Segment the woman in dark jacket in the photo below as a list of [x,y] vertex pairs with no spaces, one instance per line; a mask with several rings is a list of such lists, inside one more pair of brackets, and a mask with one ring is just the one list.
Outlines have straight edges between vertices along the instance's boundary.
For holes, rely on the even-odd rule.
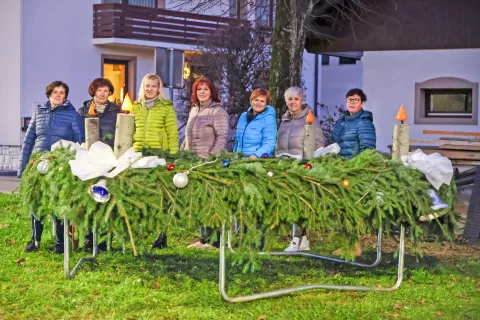
[[[99,118],[99,139],[114,149],[114,141],[116,128],[117,114],[121,112],[121,108],[117,105],[109,101],[108,97],[114,93],[114,87],[110,80],[103,78],[96,78],[89,84],[88,92],[92,99],[85,101],[82,106],[78,111],[82,118]],[[93,234],[87,234],[85,237],[85,248],[93,248]],[[106,243],[103,242],[98,245],[99,250],[106,250]]]
[[336,122],[333,132],[333,139],[341,148],[339,155],[345,158],[351,158],[367,149],[376,149],[376,136],[375,127],[373,123],[373,117],[372,113],[363,109],[364,106],[367,100],[365,93],[359,88],[349,90],[346,96],[346,103],[347,109],[343,115]]
[[[368,149],[376,149],[376,134],[372,113],[363,109],[367,99],[366,94],[360,89],[356,88],[348,91],[346,95],[346,105],[347,109],[343,115],[336,122],[333,132],[333,139],[341,148],[339,155],[348,159],[353,157]],[[363,253],[359,242],[352,247],[355,256],[359,256]],[[336,255],[342,254],[339,249],[332,252]]]
[[[46,95],[49,100],[42,106],[38,106],[30,122],[25,136],[19,164],[18,177],[21,177],[32,153],[45,151],[49,151],[52,145],[62,139],[79,143],[83,143],[85,139],[83,119],[79,115],[74,107],[67,99],[69,91],[68,85],[60,81],[54,81],[47,86],[46,91]],[[38,250],[43,230],[43,225],[41,221],[35,218],[33,214],[31,218],[32,228],[32,236],[30,241],[25,248],[26,253]],[[63,253],[63,225],[60,219],[54,217],[56,224],[56,244],[53,253]]]
[[121,111],[120,107],[108,100],[108,97],[114,93],[114,88],[110,80],[103,78],[98,78],[93,80],[89,86],[88,91],[92,99],[85,101],[82,106],[78,111],[82,118],[88,118],[94,117],[99,118],[99,134],[100,140],[113,148],[114,146],[114,137],[116,128],[117,114]]

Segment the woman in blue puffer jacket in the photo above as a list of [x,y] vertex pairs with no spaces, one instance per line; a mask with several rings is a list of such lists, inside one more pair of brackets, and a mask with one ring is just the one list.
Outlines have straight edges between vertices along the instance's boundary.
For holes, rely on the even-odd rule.
[[276,112],[274,108],[267,104],[270,98],[270,94],[268,90],[262,88],[258,88],[252,92],[250,99],[251,106],[247,112],[242,113],[237,124],[236,138],[233,152],[240,152],[252,159],[256,159],[262,157],[271,157],[275,149],[277,134]]
[[376,136],[375,127],[373,123],[373,117],[372,113],[363,109],[363,108],[367,100],[366,94],[360,89],[356,88],[348,91],[346,98],[346,103],[347,109],[343,115],[336,122],[333,132],[333,139],[341,148],[339,155],[344,158],[351,158],[367,149],[376,149]]
[[[60,81],[54,81],[47,86],[46,91],[46,95],[49,100],[42,106],[38,106],[30,122],[25,136],[19,164],[18,177],[21,177],[32,153],[45,151],[49,151],[52,145],[62,139],[75,142],[81,143],[85,141],[84,125],[84,121],[73,106],[67,99],[69,91],[68,85]],[[36,219],[32,213],[31,221],[32,225],[32,236],[30,241],[25,248],[26,253],[38,250],[43,230],[43,226],[42,222]],[[60,219],[54,217],[56,222],[56,244],[53,253],[63,253],[63,225]]]

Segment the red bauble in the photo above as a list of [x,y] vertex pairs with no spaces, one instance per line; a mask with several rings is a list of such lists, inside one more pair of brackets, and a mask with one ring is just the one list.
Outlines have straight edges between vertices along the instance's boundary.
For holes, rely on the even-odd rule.
[[310,163],[306,163],[304,166],[305,169],[312,169],[312,165]]
[[170,171],[174,170],[175,169],[175,165],[174,164],[170,164],[167,166],[167,170]]

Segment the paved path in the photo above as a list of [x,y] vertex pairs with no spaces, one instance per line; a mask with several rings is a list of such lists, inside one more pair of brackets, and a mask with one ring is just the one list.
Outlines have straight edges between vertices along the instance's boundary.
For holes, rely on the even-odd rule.
[[20,179],[14,176],[0,176],[0,192],[5,193],[11,192],[16,190],[19,184],[19,181]]

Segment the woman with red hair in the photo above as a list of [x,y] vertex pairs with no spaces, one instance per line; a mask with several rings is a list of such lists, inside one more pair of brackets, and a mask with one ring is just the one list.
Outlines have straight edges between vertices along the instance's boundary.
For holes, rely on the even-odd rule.
[[[229,125],[229,118],[227,113],[223,108],[218,95],[218,91],[213,83],[208,78],[200,78],[195,81],[192,87],[191,105],[192,105],[187,123],[185,134],[185,139],[182,146],[185,150],[190,150],[197,154],[200,158],[206,158],[225,149]],[[188,246],[190,248],[213,248],[218,247],[218,241],[213,246],[208,243],[212,237],[213,230],[207,227],[200,227],[200,240],[197,242]]]
[[218,91],[213,83],[208,78],[200,78],[195,81],[192,88],[191,105],[192,105],[187,123],[185,134],[185,139],[183,145],[183,149],[192,151],[202,158],[208,158],[210,155],[215,154],[225,149],[227,139],[229,118],[227,113],[223,108],[218,95]]

